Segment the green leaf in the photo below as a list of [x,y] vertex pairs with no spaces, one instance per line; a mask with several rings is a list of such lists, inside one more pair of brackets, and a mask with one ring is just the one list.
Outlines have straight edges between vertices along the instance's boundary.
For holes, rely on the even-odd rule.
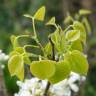
[[10,39],[11,39],[11,43],[12,43],[14,49],[19,46],[17,39],[18,38],[14,35],[12,35]]
[[22,47],[16,47],[15,51],[21,54],[25,52],[24,48]]
[[28,14],[24,14],[24,17],[31,18],[32,20],[33,17],[32,16]]
[[20,53],[16,51],[11,51],[13,52],[10,52],[9,56],[11,57],[15,55],[20,55]]
[[86,33],[84,25],[80,22],[76,21],[73,23],[73,27],[75,31],[76,30],[80,31],[80,39],[84,44],[86,41]]
[[73,20],[72,16],[69,15],[65,18],[64,23],[65,24],[71,24],[69,23],[74,21]]
[[10,37],[12,45],[14,45],[14,40],[17,38],[15,37],[17,36],[13,35]]
[[67,30],[66,36],[65,36],[67,40],[72,42],[75,41],[80,38],[80,31],[78,30],[69,30],[68,32]]
[[56,65],[56,69],[55,73],[52,77],[48,79],[50,83],[51,82],[53,84],[57,83],[63,80],[69,76],[71,69],[68,61],[64,60],[64,61],[57,62]]
[[[8,62],[8,68],[10,73],[12,77],[13,76],[16,75],[20,80],[23,80],[24,79],[24,76],[23,75],[24,75],[24,72],[22,71],[22,73],[21,73],[21,70],[24,70],[24,62],[23,62],[23,57],[21,55],[15,55],[10,58]],[[20,73],[20,74],[19,73]],[[21,75],[22,74],[22,75]],[[21,77],[20,76],[21,76]]]
[[53,34],[50,35],[53,43],[54,43],[55,46],[58,51],[60,51],[60,39],[59,28],[57,29],[56,30]]
[[81,75],[86,75],[88,71],[88,62],[84,54],[79,51],[75,50],[73,51],[69,54],[66,55],[65,58],[66,59],[70,62],[70,64],[72,71],[77,73]]
[[91,34],[92,30],[91,31],[91,26],[88,20],[86,20],[88,19],[84,17],[82,20],[83,24],[84,23],[89,35]]
[[45,49],[45,55],[50,55],[52,51],[51,44],[49,43],[47,43],[44,49]]
[[92,11],[84,9],[80,9],[82,10],[79,10],[79,14],[82,15],[88,15],[92,13]]
[[45,16],[45,6],[43,6],[39,9],[38,9],[34,16],[35,19],[38,20],[43,21]]
[[77,50],[82,52],[83,50],[83,46],[80,40],[75,40],[77,41],[72,42],[71,46],[71,50]]
[[55,17],[53,17],[45,24],[48,25],[55,25]]
[[29,57],[31,56],[28,56],[28,53],[26,53],[23,55],[23,59],[25,64],[29,64],[30,66],[31,62],[31,61]]
[[57,62],[53,61],[47,60],[44,60],[40,61],[33,61],[31,65],[30,66],[30,70],[32,74],[40,79],[46,79],[54,75],[55,71],[55,63]]

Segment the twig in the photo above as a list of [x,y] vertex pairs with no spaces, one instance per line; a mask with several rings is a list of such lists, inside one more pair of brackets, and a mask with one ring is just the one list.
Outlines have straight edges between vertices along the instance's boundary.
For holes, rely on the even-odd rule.
[[[51,44],[52,48],[52,60],[55,60],[55,51],[54,44],[51,39],[51,38],[50,36],[49,40]],[[48,91],[50,87],[51,83],[50,85],[50,82],[47,82],[46,88],[44,94],[44,96],[48,96]]]

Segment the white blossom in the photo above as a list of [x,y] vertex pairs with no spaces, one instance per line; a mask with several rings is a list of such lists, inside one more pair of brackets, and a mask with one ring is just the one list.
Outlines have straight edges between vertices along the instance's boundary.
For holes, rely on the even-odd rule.
[[[72,72],[71,71],[70,77],[56,84],[50,86],[49,93],[50,93],[49,96],[71,96],[71,90],[74,92],[78,92],[79,90],[79,86],[75,83],[76,81],[80,82],[80,80],[85,80],[84,78],[87,78],[83,76],[83,79],[82,78],[81,76],[76,73]],[[13,95],[16,96],[43,96],[45,88],[46,88],[47,80],[43,80],[41,81],[37,78],[33,78],[29,80],[25,80],[24,82],[18,81],[17,80],[17,84],[20,88],[19,92]]]
[[8,60],[9,56],[2,52],[2,50],[0,50],[0,67],[3,68],[6,66],[2,63],[7,60]]

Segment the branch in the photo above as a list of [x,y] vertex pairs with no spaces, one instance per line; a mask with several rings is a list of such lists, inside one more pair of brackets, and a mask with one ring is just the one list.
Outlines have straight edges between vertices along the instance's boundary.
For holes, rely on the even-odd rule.
[[[55,60],[55,51],[54,44],[51,39],[51,38],[50,36],[49,40],[51,44],[52,48],[52,60],[56,61]],[[50,87],[51,83],[50,85],[50,82],[47,82],[46,88],[44,94],[44,96],[48,96],[48,91]]]

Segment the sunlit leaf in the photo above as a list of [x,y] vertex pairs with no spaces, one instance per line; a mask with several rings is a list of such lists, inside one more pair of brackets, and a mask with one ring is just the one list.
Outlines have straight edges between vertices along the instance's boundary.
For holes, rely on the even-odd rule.
[[68,31],[67,31],[66,35],[66,39],[69,41],[75,41],[80,38],[80,31],[78,30],[70,30]]
[[69,15],[65,18],[64,23],[64,24],[68,24],[73,21],[73,20],[72,16]]
[[73,42],[72,41],[71,50],[78,50],[82,52],[83,50],[83,46],[80,40],[77,40]]
[[44,49],[45,49],[45,53],[46,55],[50,55],[52,51],[51,44],[49,43],[47,43]]
[[82,20],[82,21],[85,25],[86,28],[88,32],[88,34],[91,34],[92,30],[91,31],[91,26],[88,20],[86,20],[88,19],[84,17]]
[[69,62],[67,61],[59,61],[61,62],[57,62],[56,65],[56,69],[55,73],[52,77],[48,79],[50,83],[51,81],[52,84],[57,83],[63,80],[69,76],[71,69],[70,65],[69,67]]
[[38,20],[43,21],[45,16],[45,6],[43,6],[39,9],[38,9],[34,16],[35,19]]
[[55,25],[55,17],[53,17],[45,24],[48,25]]
[[[21,74],[25,73],[22,71],[24,73],[21,73],[21,70],[25,70],[23,69],[24,67],[23,57],[19,55],[15,55],[11,57],[8,62],[8,68],[11,75],[12,76],[16,75],[19,79],[23,79],[23,76],[21,75],[18,76],[19,72]],[[20,78],[20,76],[21,76],[21,77]]]
[[80,9],[79,12],[80,15],[88,15],[92,13],[92,11],[85,9]]
[[53,61],[47,60],[44,60],[40,61],[33,61],[31,65],[30,66],[30,70],[32,74],[40,79],[46,79],[54,75],[55,71],[55,63],[57,62]]
[[17,52],[21,54],[24,53],[24,48],[22,47],[18,47],[14,50]]
[[76,30],[80,31],[80,39],[84,44],[86,41],[86,33],[84,25],[80,22],[76,21],[73,23],[73,27],[75,31]]
[[65,56],[65,57],[70,63],[70,65],[72,69],[72,71],[77,73],[81,75],[86,75],[88,71],[88,63],[87,59],[84,54],[79,51],[75,50],[73,51],[68,55]]
[[28,14],[24,14],[24,17],[31,18],[32,20],[33,17],[32,16]]

